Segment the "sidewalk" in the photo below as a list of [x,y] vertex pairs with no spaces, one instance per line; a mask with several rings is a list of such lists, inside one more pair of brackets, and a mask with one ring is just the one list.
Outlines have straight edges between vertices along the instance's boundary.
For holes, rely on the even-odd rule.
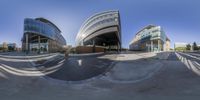
[[[72,100],[80,100],[84,99],[91,100],[97,99],[98,100],[106,99],[115,100],[128,100],[131,98],[139,97],[137,98],[144,97],[142,93],[138,95],[137,89],[138,87],[134,84],[123,84],[126,83],[132,83],[141,81],[146,79],[154,75],[155,72],[162,68],[162,63],[158,61],[160,59],[150,59],[157,56],[153,53],[140,53],[138,54],[125,54],[115,55],[119,57],[117,57],[112,59],[112,60],[116,60],[118,62],[109,73],[99,79],[98,78],[90,81],[78,84],[74,84],[66,83],[62,84],[54,82],[56,81],[51,81],[45,78],[39,77],[31,77],[33,76],[26,77],[24,76],[22,77],[14,75],[8,75],[8,79],[6,80],[2,80],[2,82],[0,82],[0,96],[2,100],[28,100],[26,99],[33,100],[56,100],[54,99],[65,100],[67,99]],[[113,55],[104,55],[101,57],[108,57]],[[141,86],[142,87],[146,86],[146,84]]]
[[98,53],[90,53],[78,54],[69,54],[69,56],[90,56],[95,55],[104,54],[104,52],[100,52]]
[[112,70],[106,74],[106,76],[102,79],[108,80],[112,82],[119,83],[133,83],[141,81],[150,77],[154,75],[163,65],[164,64],[160,61],[157,61],[161,59],[166,59],[169,55],[169,53],[163,53],[165,52],[159,53],[155,53],[149,52],[151,53],[147,53],[123,54],[118,55],[117,59],[118,63],[114,66]]
[[45,57],[53,55],[57,55],[60,53],[55,53],[41,54],[33,54],[35,55],[30,54],[26,55],[25,53],[15,53],[15,51],[13,55],[13,52],[9,52],[11,53],[5,55],[5,54],[0,53],[0,57],[6,58],[10,58],[13,59],[11,58],[16,59],[31,59],[36,58]]

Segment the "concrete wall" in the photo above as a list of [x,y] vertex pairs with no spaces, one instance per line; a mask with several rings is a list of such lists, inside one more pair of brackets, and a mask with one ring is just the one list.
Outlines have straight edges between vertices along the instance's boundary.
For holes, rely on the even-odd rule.
[[166,45],[165,43],[166,46],[165,51],[170,51],[170,41],[166,41]]
[[[76,53],[80,53],[78,54],[83,53],[93,53],[93,51],[94,51],[92,46],[77,46],[76,49]],[[95,52],[104,52],[104,48],[102,47],[95,47]]]

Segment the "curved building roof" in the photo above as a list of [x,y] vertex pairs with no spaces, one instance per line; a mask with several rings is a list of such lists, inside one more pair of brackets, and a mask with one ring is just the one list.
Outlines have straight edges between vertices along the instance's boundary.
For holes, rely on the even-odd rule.
[[107,33],[116,32],[117,37],[120,42],[121,38],[121,34],[120,19],[119,11],[107,11],[99,13],[98,13],[88,18],[82,25],[77,35],[76,40],[76,44],[78,45],[82,45],[83,43],[84,42],[96,37],[100,35],[106,34]]
[[[165,40],[166,38],[169,42],[170,41],[168,37],[167,37],[165,33],[161,27],[162,26],[158,26],[151,24],[149,25],[148,25],[144,27],[136,33],[136,34],[132,40],[129,44],[131,44],[137,41],[142,39],[142,37],[150,37],[148,36],[153,37],[158,37],[163,38],[163,36]],[[160,32],[160,35],[158,35],[154,34],[158,31]],[[147,34],[148,33],[150,34]]]
[[66,44],[66,40],[64,38],[61,34],[61,32],[59,28],[54,24],[48,20],[43,18],[35,18],[37,19],[26,18],[24,21],[24,35],[25,33],[28,34],[35,34],[44,36],[50,38],[50,39],[58,41],[58,42],[64,44],[62,45]]
[[38,20],[45,23],[48,23],[54,27],[61,32],[61,30],[54,24],[50,21],[44,18],[40,17],[41,18],[35,18],[35,20]]

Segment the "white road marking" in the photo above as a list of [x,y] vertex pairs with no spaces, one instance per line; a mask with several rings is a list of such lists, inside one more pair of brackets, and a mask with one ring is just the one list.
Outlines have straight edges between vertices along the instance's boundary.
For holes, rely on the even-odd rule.
[[[175,53],[181,61],[183,63],[187,66],[187,68],[195,73],[200,76],[200,70],[198,69],[200,66],[200,64],[195,61],[192,61],[182,56],[178,53]],[[198,59],[196,57],[186,54],[182,53],[181,54],[187,55],[193,58],[194,58]]]
[[200,60],[200,58],[199,58],[195,56],[190,55],[192,54],[180,53],[182,54],[196,59]]
[[1,69],[11,74],[17,75],[20,76],[43,76],[54,72],[58,70],[63,64],[63,63],[47,68],[43,68],[45,69],[41,71],[39,71],[36,67],[35,70],[31,70],[30,72],[30,70],[26,70],[15,68],[12,67],[4,64],[0,64],[0,69]]
[[80,59],[78,60],[77,61],[79,66],[82,66],[82,60]]

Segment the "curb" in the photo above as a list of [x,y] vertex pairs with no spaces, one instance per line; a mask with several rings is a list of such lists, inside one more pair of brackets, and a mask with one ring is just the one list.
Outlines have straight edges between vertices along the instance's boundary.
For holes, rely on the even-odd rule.
[[[147,74],[147,76],[145,76],[145,77],[141,79],[142,78],[138,79],[129,81],[124,81],[122,80],[123,81],[118,80],[110,79],[106,77],[101,78],[104,80],[106,80],[114,83],[127,84],[132,83],[136,83],[150,78],[158,72],[160,71],[163,66],[163,64],[159,62],[160,66],[157,65],[158,68],[155,68],[153,72]],[[108,72],[106,76],[110,74],[112,74]]]
[[104,52],[99,52],[101,53],[93,53],[81,54],[69,54],[69,56],[90,56],[97,55],[104,54]]
[[43,75],[44,79],[45,79],[49,81],[54,83],[65,84],[81,84],[92,81],[98,79],[100,79],[106,75],[106,73],[107,73],[113,68],[116,63],[118,63],[118,61],[113,61],[106,70],[102,73],[98,75],[87,79],[76,81],[71,81],[56,79],[45,75],[44,77]]
[[28,55],[20,56],[10,56],[0,55],[0,57],[14,59],[32,59],[37,58],[46,57],[54,55],[59,55],[59,53],[53,53],[49,54],[46,54],[34,56],[26,56]]

